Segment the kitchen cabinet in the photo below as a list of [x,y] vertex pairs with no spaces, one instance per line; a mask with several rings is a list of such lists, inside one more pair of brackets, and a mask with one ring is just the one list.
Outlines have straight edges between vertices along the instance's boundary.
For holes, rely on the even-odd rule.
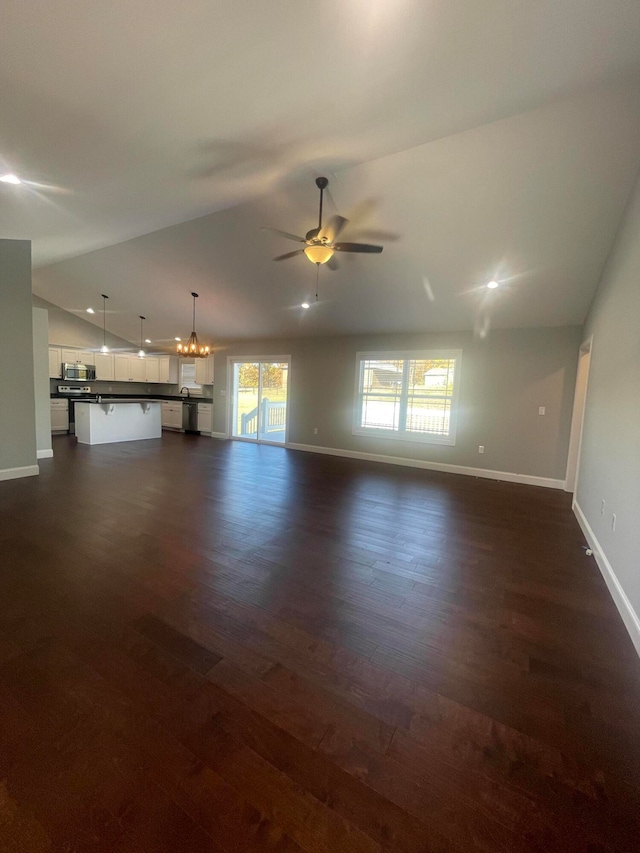
[[162,403],[162,428],[178,429],[178,430],[182,428],[182,402],[164,401]]
[[96,353],[92,351],[79,350],[81,349],[61,348],[61,359],[62,363],[76,363],[92,365],[95,364]]
[[209,385],[213,384],[214,374],[214,356],[211,355],[205,359],[195,359],[195,382],[201,385]]
[[116,354],[114,357],[114,381],[129,381],[130,377],[129,370],[129,355],[125,354]]
[[62,348],[61,352],[62,362],[67,363],[94,364],[95,353],[76,349]]
[[146,358],[141,358],[135,355],[129,356],[129,375],[130,381],[141,382],[146,382]]
[[107,381],[113,381],[115,377],[114,370],[114,356],[110,354],[95,353],[93,354],[96,371],[96,380]]
[[140,358],[136,355],[122,354],[116,354],[114,357],[114,377],[115,381],[138,382],[144,383],[146,380],[146,358]]
[[197,428],[198,432],[210,434],[212,431],[212,404],[208,403],[198,403],[197,422]]
[[178,361],[177,357],[167,356],[160,356],[158,360],[159,362],[159,382],[167,384],[178,384]]
[[49,347],[49,378],[62,379],[62,360],[61,349],[57,347]]
[[70,347],[52,346],[49,350],[49,372],[50,378],[62,379],[62,363],[78,363],[94,365],[96,369],[96,381],[103,381],[178,384],[178,358],[170,356],[148,356],[142,359],[132,353],[103,353],[95,351],[88,351]]
[[160,381],[160,368],[159,359],[156,357],[150,356],[145,358],[146,376],[146,382],[159,383]]
[[51,399],[50,403],[51,423],[51,432],[67,432],[69,428],[69,419],[68,400],[64,399]]

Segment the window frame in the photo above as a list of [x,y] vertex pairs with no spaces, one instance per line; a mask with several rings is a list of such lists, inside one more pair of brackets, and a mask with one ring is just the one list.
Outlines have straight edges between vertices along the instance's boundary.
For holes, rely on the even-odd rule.
[[[438,349],[435,350],[385,351],[364,351],[356,353],[354,402],[353,413],[352,434],[358,436],[452,446],[456,444],[458,413],[458,403],[461,377],[462,349]],[[391,430],[360,426],[362,414],[363,396],[360,385],[363,361],[372,360],[390,361],[399,360],[436,360],[439,359],[455,359],[454,383],[449,414],[449,432],[447,436],[441,436],[409,432],[405,429]],[[406,411],[408,396],[403,384],[400,407]]]
[[189,389],[190,395],[195,396],[203,396],[203,385],[194,382],[193,385],[186,384],[182,374],[184,367],[193,365],[194,369],[194,379],[196,366],[195,360],[190,360],[188,359],[179,363],[179,370],[180,388],[185,387]]

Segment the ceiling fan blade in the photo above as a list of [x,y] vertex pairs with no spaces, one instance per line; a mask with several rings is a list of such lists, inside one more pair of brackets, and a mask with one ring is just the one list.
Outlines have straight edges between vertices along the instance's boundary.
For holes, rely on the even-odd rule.
[[378,240],[386,242],[394,242],[401,239],[401,235],[395,232],[376,229],[358,229],[357,233],[354,233],[353,236],[359,239],[369,239]]
[[336,251],[358,253],[381,253],[384,247],[375,245],[355,243],[348,243],[336,243],[333,247]]
[[334,254],[326,264],[326,266],[330,269],[334,271],[338,270],[340,267],[340,265],[335,255]]
[[339,215],[334,215],[329,220],[325,226],[319,232],[318,237],[325,242],[334,243],[348,222],[347,219]]
[[260,230],[268,230],[281,236],[294,241],[303,243],[306,242],[304,238],[278,229],[267,226],[263,226]]
[[300,249],[301,250],[297,250],[283,254],[272,259],[275,261],[280,261],[291,258],[304,253],[304,250]]

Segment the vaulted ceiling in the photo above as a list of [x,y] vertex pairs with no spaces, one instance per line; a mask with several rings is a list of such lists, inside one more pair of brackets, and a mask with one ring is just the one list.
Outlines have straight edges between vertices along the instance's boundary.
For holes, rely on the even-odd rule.
[[[5,3],[0,41],[0,171],[15,173],[29,183],[0,186],[0,236],[33,240],[35,293],[73,312],[99,306],[99,293],[110,294],[110,330],[135,341],[139,312],[149,317],[148,334],[160,345],[189,330],[191,289],[199,291],[200,327],[205,334],[227,337],[572,324],[583,322],[640,162],[640,4],[626,0],[540,0],[534,4],[499,0],[346,0],[316,4],[298,1],[113,0],[89,4],[78,0]],[[296,246],[259,228],[265,224],[302,234],[314,225],[318,206],[313,178],[320,173],[330,178],[329,214],[335,209],[352,219],[345,239],[385,231],[383,255],[343,257],[340,271],[320,270],[319,302],[305,312],[297,306],[315,294],[315,270],[303,256],[277,264],[271,258]],[[502,283],[492,294],[482,286],[493,277]]]

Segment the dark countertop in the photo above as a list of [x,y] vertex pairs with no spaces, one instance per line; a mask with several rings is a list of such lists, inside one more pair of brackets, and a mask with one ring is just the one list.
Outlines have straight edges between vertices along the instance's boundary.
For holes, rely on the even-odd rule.
[[116,404],[120,405],[125,404],[140,404],[144,403],[151,404],[161,404],[163,400],[145,396],[136,398],[132,397],[120,398],[113,397],[96,399],[77,399],[76,404],[82,403],[92,405],[103,405]]

